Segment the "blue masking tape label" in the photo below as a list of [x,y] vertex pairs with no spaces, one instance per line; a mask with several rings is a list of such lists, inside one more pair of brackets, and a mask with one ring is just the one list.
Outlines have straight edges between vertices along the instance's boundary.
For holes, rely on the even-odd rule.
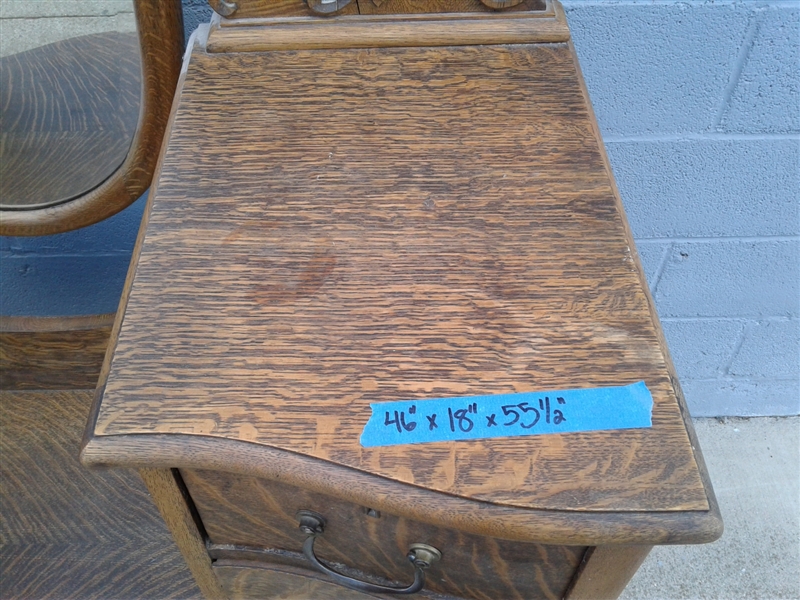
[[629,385],[616,387],[517,393],[513,394],[402,401],[371,404],[372,414],[362,433],[361,446],[368,447],[528,435],[651,427],[652,396],[644,381]]

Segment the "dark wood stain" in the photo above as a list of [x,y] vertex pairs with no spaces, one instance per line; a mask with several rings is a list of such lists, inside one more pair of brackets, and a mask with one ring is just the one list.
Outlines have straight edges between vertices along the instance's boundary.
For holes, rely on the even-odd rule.
[[509,540],[560,545],[705,543],[717,539],[723,531],[717,506],[708,511],[587,511],[529,510],[443,494],[313,458],[259,444],[191,434],[166,433],[92,437],[83,449],[82,460],[86,465],[151,467],[167,469],[177,464],[183,468],[217,470],[270,480],[278,480],[297,487],[419,521],[479,535]]
[[107,348],[114,314],[66,318],[0,317],[0,390],[84,389],[95,388]]
[[84,194],[98,186],[122,164],[128,152],[139,118],[139,100],[141,85],[141,69],[137,36],[133,33],[108,32],[72,38],[0,59],[0,207],[26,209],[54,205]]
[[212,560],[207,550],[204,530],[190,505],[191,501],[179,474],[176,469],[161,469],[147,467],[139,469],[139,473],[158,507],[198,586],[207,600],[224,600],[225,593],[211,569]]
[[[313,297],[334,271],[337,261],[336,256],[331,249],[313,249],[308,256],[297,261],[292,261],[286,270],[288,271],[286,278],[277,277],[262,283],[253,284],[252,298],[259,304],[269,305],[287,303],[293,303],[304,298]],[[270,269],[270,261],[262,259],[249,261],[255,269],[263,271]]]
[[[236,10],[227,21],[234,22],[239,19],[266,18],[304,16],[314,16],[316,13],[310,9],[306,0],[237,0],[236,5]],[[340,15],[347,15],[358,14],[358,6],[356,0],[352,0],[348,5],[335,14]],[[209,4],[219,13],[219,0],[210,0]]]
[[628,582],[633,576],[641,565],[651,550],[651,545],[630,545],[628,546],[599,546],[591,548],[586,552],[565,596],[565,600],[614,600],[621,594]]
[[92,390],[52,391],[0,392],[0,544],[0,594],[4,598],[28,598],[62,600],[73,598],[136,598],[160,600],[171,598],[199,598],[199,591],[137,474],[127,470],[90,472],[78,462],[81,429],[86,419],[92,398]]
[[206,46],[207,51],[213,53],[236,52],[258,52],[288,50],[312,50],[340,48],[436,47],[566,42],[570,37],[563,9],[557,3],[543,11],[513,11],[498,19],[498,15],[482,12],[430,13],[404,15],[377,13],[345,18],[284,18],[252,19],[245,22],[247,26],[237,26],[235,21],[223,21],[211,29]]
[[[283,600],[362,600],[372,598],[384,598],[392,597],[363,593],[348,589],[314,575],[306,570],[251,561],[235,560],[218,560],[212,569],[231,600],[241,600],[255,598],[279,598]],[[424,592],[416,597],[432,597]]]
[[534,11],[545,10],[545,0],[509,0],[506,7],[500,6],[490,6],[491,0],[424,0],[358,0],[359,14],[404,14],[437,13],[476,12],[489,12],[496,9],[507,10],[529,10]]
[[[132,47],[123,57],[110,51],[106,37],[92,38],[93,50],[79,41],[67,41],[32,54],[36,59],[22,63],[16,58],[3,59],[11,79],[2,84],[4,138],[2,187],[3,204],[36,203],[37,209],[0,211],[0,235],[47,235],[71,230],[98,222],[117,213],[139,198],[150,185],[169,117],[173,97],[179,77],[184,46],[180,0],[134,0],[138,34],[138,52]],[[132,75],[135,56],[141,56],[141,74]],[[87,110],[87,93],[94,102],[103,100],[96,110]],[[131,87],[130,76],[141,82],[141,92]],[[12,150],[23,151],[23,155],[12,160],[7,157]],[[77,75],[88,68],[88,81]],[[95,86],[106,80],[114,82],[112,86]],[[41,162],[35,171],[30,165],[37,160]],[[53,197],[47,194],[55,194],[59,203],[53,205]],[[96,149],[105,144],[105,153]],[[123,39],[121,49],[128,46]]]
[[[323,513],[329,522],[316,550],[339,571],[372,582],[408,582],[411,573],[404,555],[412,542],[432,543],[445,555],[430,571],[425,598],[616,598],[654,543],[709,542],[722,533],[719,515],[578,69],[562,7],[549,1],[544,11],[480,12],[294,18],[291,13],[248,21],[222,20],[209,39],[208,49],[192,56],[140,237],[112,338],[115,351],[104,364],[82,454],[84,464],[136,466],[145,480],[199,584],[208,597],[350,597],[307,565],[294,513],[303,507]],[[372,402],[624,384],[644,379],[654,396],[653,428],[362,449],[358,441]],[[387,0],[385,12],[434,10],[437,1]],[[262,10],[266,2],[242,0],[241,10]],[[486,0],[498,8],[515,1]]]

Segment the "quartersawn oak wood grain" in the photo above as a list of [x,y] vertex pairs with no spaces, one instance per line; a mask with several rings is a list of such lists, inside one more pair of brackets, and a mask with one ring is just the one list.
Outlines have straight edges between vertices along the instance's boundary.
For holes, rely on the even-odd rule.
[[566,42],[569,38],[569,31],[561,5],[553,5],[546,11],[528,11],[497,15],[485,13],[445,13],[402,15],[382,14],[330,19],[254,19],[241,24],[224,20],[211,29],[207,44],[207,51],[216,53],[235,52],[261,52],[278,50],[356,48],[522,44]]
[[180,0],[134,0],[134,6],[136,15],[142,66],[141,115],[128,150],[121,165],[97,187],[67,202],[31,210],[0,210],[0,235],[46,235],[67,231],[95,223],[115,214],[139,198],[150,185],[170,112],[173,95],[179,78],[184,47],[181,5]]
[[[256,598],[279,598],[283,600],[361,600],[382,597],[378,595],[367,594],[348,589],[315,576],[303,570],[284,567],[276,567],[253,562],[224,560],[216,562],[213,571],[231,600],[242,600]],[[428,596],[423,593],[422,597]]]
[[4,598],[28,598],[62,600],[69,598],[133,598],[165,600],[169,598],[199,598],[199,592],[138,476],[129,470],[90,472],[78,462],[81,428],[86,419],[93,395],[91,390],[0,391],[0,566],[0,594]]
[[0,588],[4,599],[62,600],[108,599],[165,600],[202,600],[201,595],[165,527],[158,538],[121,540],[111,543],[84,544],[78,543],[46,544],[0,545]]
[[412,543],[427,543],[444,552],[443,559],[431,569],[426,590],[461,598],[502,598],[538,598],[557,599],[562,597],[587,548],[577,546],[558,546],[504,541],[429,525],[381,512],[378,517],[366,515],[366,507],[282,483],[220,472],[183,470],[181,474],[212,544],[276,549],[300,552],[305,537],[299,530],[295,516],[298,510],[307,509],[321,513],[327,520],[325,532],[315,544],[317,556],[325,561],[344,565],[392,581],[402,582],[411,579],[412,570],[405,556]]
[[[709,506],[651,317],[567,45],[272,53],[255,55],[194,55],[171,137],[116,352],[94,430],[95,436],[179,432],[265,444],[443,493],[521,508],[593,511],[707,511]],[[655,397],[652,429],[489,440],[408,447],[364,449],[357,442],[373,401],[625,384],[644,378]]]
[[226,596],[211,569],[211,560],[208,554],[203,533],[195,521],[194,516],[188,508],[188,497],[177,473],[170,469],[142,468],[139,472],[160,511],[197,583],[207,600],[223,600]]
[[0,208],[29,210],[59,204],[91,191],[111,175],[125,161],[139,118],[139,99],[141,88],[141,68],[137,36],[132,33],[109,32],[68,39],[0,59]]
[[38,389],[91,389],[96,386],[109,339],[114,314],[69,317],[0,317],[0,390]]
[[384,478],[265,445],[190,434],[138,434],[114,436],[94,436],[84,448],[81,461],[90,466],[125,466],[141,468],[168,468],[176,464],[186,468],[217,470],[271,480],[279,480],[301,488],[423,522],[458,530],[501,539],[562,545],[627,544],[673,544],[704,543],[717,539],[723,530],[718,508],[714,505],[710,511],[617,512],[527,510],[448,495]]
[[[288,17],[301,16],[312,16],[316,14],[309,7],[306,0],[239,0],[235,1],[235,10],[231,13],[225,10],[220,10],[220,0],[209,0],[209,5],[221,15],[234,22],[240,19]],[[336,14],[337,16],[351,14],[358,14],[358,6],[356,0],[352,0],[349,4]]]

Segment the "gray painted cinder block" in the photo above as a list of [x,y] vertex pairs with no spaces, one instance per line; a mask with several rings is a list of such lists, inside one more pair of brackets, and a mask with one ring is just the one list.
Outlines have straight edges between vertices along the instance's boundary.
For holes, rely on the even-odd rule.
[[714,126],[722,97],[738,58],[741,44],[745,38],[751,13],[746,3],[721,4],[680,2],[651,4],[582,3],[573,1],[564,3],[574,42],[603,135],[617,136],[705,131]]
[[692,417],[730,416],[784,416],[800,414],[800,380],[760,380],[743,378],[735,379],[687,380],[680,382]]
[[796,317],[800,314],[800,240],[681,242],[674,245],[654,293],[660,317],[764,317],[773,316]]
[[796,5],[778,6],[759,11],[753,25],[757,32],[728,105],[722,116],[720,130],[732,132],[755,133],[800,133],[800,78],[798,74],[800,67],[800,8]]
[[797,377],[800,366],[800,319],[786,319],[784,320],[769,320],[752,324],[746,328],[743,342],[730,367],[729,374],[736,376],[787,379]]
[[707,319],[699,320],[663,320],[662,325],[680,380],[716,378],[725,373],[745,324],[743,321],[733,320]]
[[800,229],[800,139],[780,139],[776,140],[691,140],[660,142],[607,143],[607,150],[634,235],[638,238],[799,235]]
[[698,415],[779,415],[800,413],[799,366],[796,359],[797,332],[787,324],[800,312],[800,239],[800,138],[794,137],[800,121],[799,3],[777,0],[707,2],[698,0],[565,0],[576,47],[640,255],[692,413]]

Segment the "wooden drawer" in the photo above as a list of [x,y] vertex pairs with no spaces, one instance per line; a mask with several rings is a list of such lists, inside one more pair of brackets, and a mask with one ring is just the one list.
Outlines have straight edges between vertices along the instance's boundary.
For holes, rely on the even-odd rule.
[[360,600],[382,597],[344,588],[334,583],[321,579],[305,570],[286,566],[271,565],[254,561],[221,559],[215,562],[213,571],[230,600],[261,599],[300,600]]
[[302,567],[309,566],[300,553],[304,538],[295,515],[299,510],[308,509],[322,514],[327,520],[325,532],[316,543],[316,553],[323,561],[345,565],[359,571],[356,578],[367,579],[371,576],[402,583],[412,579],[412,570],[405,555],[412,543],[426,543],[443,552],[443,560],[432,567],[425,588],[437,593],[463,598],[507,598],[554,599],[562,597],[586,550],[583,546],[560,546],[508,541],[456,531],[399,517],[278,482],[213,471],[182,470],[182,476],[208,535],[211,557],[216,558],[279,561]]

